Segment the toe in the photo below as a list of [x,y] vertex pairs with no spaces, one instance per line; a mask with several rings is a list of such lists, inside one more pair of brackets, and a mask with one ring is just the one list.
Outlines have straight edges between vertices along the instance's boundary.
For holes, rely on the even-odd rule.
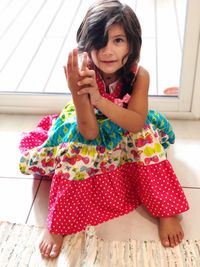
[[181,237],[182,240],[184,237],[184,233],[182,229],[179,233],[179,234]]
[[169,238],[170,242],[170,247],[173,247],[171,248],[175,247],[175,243],[174,236],[170,236]]
[[161,242],[164,247],[169,247],[170,246],[170,242],[168,238],[169,237],[163,237],[165,238],[161,238]]
[[47,247],[47,244],[43,243],[43,244],[40,248],[40,252],[42,256],[45,256],[46,251]]
[[50,256],[50,255],[52,248],[52,244],[51,246],[50,244],[46,246],[46,251],[45,249],[44,257],[49,258]]
[[179,243],[181,243],[183,239],[184,236],[182,232],[180,232],[177,236]]
[[178,234],[177,236],[176,234],[174,238],[175,244],[176,245],[178,245],[180,242]]
[[39,248],[40,252],[42,255],[44,245],[43,240],[41,243],[40,241]]
[[40,248],[40,252],[42,256],[45,254],[46,248],[46,244],[43,242],[42,242],[39,247]]
[[53,245],[53,246],[50,253],[50,257],[54,258],[57,257],[60,251],[60,247],[56,245]]

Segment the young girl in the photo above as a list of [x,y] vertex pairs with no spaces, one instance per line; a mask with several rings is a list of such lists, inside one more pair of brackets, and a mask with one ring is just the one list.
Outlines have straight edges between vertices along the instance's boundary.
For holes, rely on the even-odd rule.
[[[148,109],[148,99],[149,77],[148,72],[142,67],[138,66],[141,44],[141,29],[137,17],[130,7],[115,0],[100,0],[91,6],[79,28],[77,34],[78,49],[74,49],[69,55],[67,63],[64,69],[68,85],[71,92],[73,101],[66,106],[60,115],[48,116],[43,119],[35,130],[24,135],[20,144],[22,155],[20,163],[20,168],[23,173],[47,175],[52,177],[52,181],[49,202],[48,227],[40,244],[41,254],[45,257],[55,257],[59,254],[64,235],[72,234],[84,230],[87,225],[96,225],[114,218],[131,212],[141,204],[154,216],[158,218],[160,239],[163,246],[172,247],[180,243],[183,238],[183,231],[176,215],[188,210],[188,204],[182,189],[166,156],[165,150],[174,140],[174,134],[168,121],[159,113]],[[79,67],[78,54],[82,54],[83,60]]]

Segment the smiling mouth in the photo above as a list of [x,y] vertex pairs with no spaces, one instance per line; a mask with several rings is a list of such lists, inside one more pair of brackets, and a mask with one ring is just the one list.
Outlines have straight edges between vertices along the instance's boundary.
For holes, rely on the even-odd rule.
[[107,64],[111,64],[116,62],[116,60],[104,60],[106,61],[102,60],[101,61],[101,62]]

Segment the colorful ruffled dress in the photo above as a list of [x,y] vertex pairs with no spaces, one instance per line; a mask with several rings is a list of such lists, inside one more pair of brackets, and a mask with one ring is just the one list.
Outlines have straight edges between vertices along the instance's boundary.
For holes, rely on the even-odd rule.
[[[96,109],[95,111],[99,127],[99,136],[94,140],[88,141],[78,132],[75,109],[72,101],[63,110],[60,115],[51,115],[44,117],[33,131],[23,134],[20,144],[21,157],[20,162],[20,171],[25,174],[35,174],[52,177],[49,201],[48,218],[48,229],[51,233],[67,235],[84,230],[89,225],[96,225],[116,217],[124,215],[136,209],[142,203],[152,215],[158,217],[168,217],[184,212],[189,209],[188,204],[181,186],[166,156],[165,149],[174,142],[175,137],[171,126],[165,117],[156,111],[150,110],[144,127],[137,133],[131,133],[118,126]],[[122,85],[118,82],[111,86],[111,93],[106,93],[105,84],[97,72],[97,81],[101,95],[120,105],[128,101],[128,94],[122,99],[118,99]]]

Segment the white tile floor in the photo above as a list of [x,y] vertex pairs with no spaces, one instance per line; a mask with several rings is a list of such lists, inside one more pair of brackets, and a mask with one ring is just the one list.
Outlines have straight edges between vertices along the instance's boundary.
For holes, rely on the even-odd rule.
[[[41,116],[34,116],[6,115],[0,114],[0,146],[1,150],[0,157],[0,220],[4,220],[13,222],[33,224],[39,226],[45,226],[46,222],[49,189],[50,187],[50,181],[46,179],[42,179],[38,177],[34,178],[31,176],[25,176],[20,173],[18,169],[18,161],[19,157],[18,146],[20,131],[28,131],[34,127]],[[200,159],[199,155],[200,147],[200,121],[183,121],[175,120],[171,122],[174,128],[177,137],[175,145],[168,151],[168,156],[179,178],[188,199],[190,206],[190,210],[182,215],[182,221],[185,231],[185,237],[189,239],[200,239],[200,230],[199,226],[200,218],[199,206],[200,200]],[[105,223],[96,227],[98,235],[105,238],[115,240],[123,240],[132,237],[136,239],[158,239],[156,219],[151,218],[141,206],[136,211],[124,216]]]

